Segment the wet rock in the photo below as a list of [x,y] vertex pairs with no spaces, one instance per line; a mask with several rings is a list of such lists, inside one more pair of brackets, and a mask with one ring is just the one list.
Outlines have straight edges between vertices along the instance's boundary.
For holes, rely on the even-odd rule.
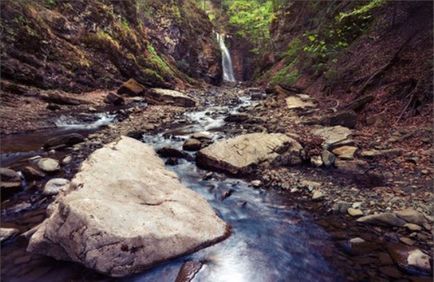
[[353,146],[341,146],[343,147],[339,147],[333,150],[333,152],[337,157],[341,159],[350,160],[354,159],[354,155],[358,148]]
[[196,261],[186,261],[182,266],[176,278],[175,282],[187,282],[192,281],[195,276],[199,271],[202,267],[203,263]]
[[76,133],[70,133],[68,134],[61,135],[50,139],[44,144],[44,149],[52,148],[56,147],[56,148],[64,146],[71,146],[80,143],[84,141],[84,137],[80,134]]
[[133,138],[137,140],[142,140],[143,138],[143,136],[145,132],[141,130],[133,130],[135,131],[131,131],[127,133],[127,136]]
[[161,157],[166,158],[183,158],[185,157],[185,153],[177,149],[169,147],[165,147],[158,149],[157,152]]
[[235,190],[233,189],[229,189],[227,190],[223,192],[222,191],[221,198],[222,201],[231,196]]
[[364,214],[363,211],[359,210],[361,209],[352,208],[348,208],[347,211],[350,216],[357,217],[362,216]]
[[210,133],[205,131],[203,132],[199,132],[193,133],[190,137],[194,139],[196,139],[202,141],[208,141],[213,139],[213,135]]
[[334,126],[338,125],[353,129],[356,126],[357,122],[357,115],[355,111],[349,110],[350,111],[345,111],[339,112],[329,116],[325,117],[320,120],[320,124],[327,126]]
[[66,191],[69,189],[70,185],[70,181],[66,179],[60,178],[52,178],[54,179],[50,179],[45,185],[43,189],[43,194],[48,196],[49,195],[55,195],[59,193],[61,191]]
[[129,80],[123,83],[117,91],[117,93],[121,95],[124,94],[128,95],[129,96],[140,96],[144,94],[145,88],[145,87],[133,79],[129,79]]
[[67,164],[71,163],[72,159],[72,158],[71,156],[67,156],[62,159],[62,163],[63,165],[67,165]]
[[431,260],[430,256],[423,252],[419,249],[415,247],[398,244],[391,244],[387,246],[387,250],[395,263],[403,270],[411,274],[432,274],[432,269],[430,261]]
[[284,154],[296,156],[300,156],[303,147],[295,140],[283,134],[252,133],[252,134],[241,135],[233,138],[217,142],[205,148],[200,150],[197,156],[197,161],[198,165],[224,171],[233,174],[245,173],[255,166],[266,161],[271,162],[279,157],[279,155]]
[[229,122],[236,122],[234,123],[244,122],[250,119],[251,118],[250,115],[243,113],[235,113],[227,116],[224,120],[224,121]]
[[125,99],[122,97],[114,93],[110,92],[105,98],[104,101],[105,103],[117,106],[124,105],[125,103]]
[[229,231],[228,227],[215,213],[206,201],[197,193],[183,186],[175,173],[165,169],[164,164],[151,147],[128,137],[122,137],[119,141],[108,144],[92,153],[87,160],[82,163],[80,170],[72,181],[73,185],[80,188],[58,198],[57,203],[51,207],[50,217],[46,219],[32,236],[29,242],[28,251],[53,257],[59,260],[68,260],[80,263],[89,268],[114,277],[120,277],[142,271],[154,265],[210,245],[227,237]]
[[145,92],[145,98],[148,103],[154,104],[158,104],[171,105],[185,107],[192,107],[196,106],[196,102],[194,99],[183,93],[178,91],[167,89],[153,88]]
[[21,171],[24,177],[27,181],[38,180],[43,178],[46,176],[45,173],[42,172],[30,166],[25,166]]
[[2,198],[6,198],[16,193],[21,191],[21,182],[19,181],[0,181],[0,189]]
[[405,209],[394,213],[400,218],[408,222],[409,223],[411,223],[419,225],[423,225],[428,222],[427,221],[423,214],[413,209],[409,208],[410,209]]
[[58,171],[60,170],[60,166],[58,161],[54,159],[50,158],[41,158],[37,163],[38,168],[45,172],[53,172]]
[[321,156],[322,161],[325,167],[329,167],[333,165],[335,163],[336,157],[334,154],[327,150],[323,150]]
[[165,161],[166,166],[167,165],[172,166],[180,164],[179,163],[179,159],[177,158],[171,157],[169,158]]
[[399,227],[403,226],[406,222],[398,217],[393,213],[379,213],[381,214],[366,215],[368,216],[361,217],[357,219],[357,221],[363,223],[367,223],[377,225],[393,226],[397,226]]
[[379,158],[386,157],[395,157],[401,155],[403,151],[402,149],[396,148],[397,149],[379,150],[365,150],[360,153],[361,158],[362,157],[369,158],[374,158],[381,157]]
[[351,129],[341,126],[334,126],[332,127],[322,127],[316,128],[311,131],[312,134],[321,138],[325,140],[323,145],[327,148],[334,143],[340,142],[346,140],[352,133]]
[[183,145],[183,150],[190,151],[196,151],[200,150],[202,146],[202,142],[196,139],[192,138],[191,138],[187,140],[186,140]]
[[19,230],[15,228],[0,228],[0,242],[3,242],[14,237],[18,234],[19,234]]
[[20,175],[15,171],[11,169],[7,168],[0,168],[0,179],[3,181],[20,181]]
[[250,183],[253,187],[258,188],[262,186],[262,181],[260,180],[254,180],[250,182]]
[[289,109],[300,109],[315,108],[316,106],[316,102],[314,99],[307,95],[301,94],[297,94],[297,95],[286,98],[286,102],[288,110]]

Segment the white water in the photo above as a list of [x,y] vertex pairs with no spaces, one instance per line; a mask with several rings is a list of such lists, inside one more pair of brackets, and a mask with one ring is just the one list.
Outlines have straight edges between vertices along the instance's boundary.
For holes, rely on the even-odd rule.
[[219,43],[222,55],[223,76],[224,81],[232,82],[236,82],[234,75],[233,67],[231,57],[228,49],[225,44],[224,40],[226,35],[217,33],[217,39]]
[[88,123],[80,121],[72,117],[68,117],[63,115],[58,118],[55,122],[55,124],[58,128],[73,129],[79,129],[88,130],[97,129],[100,127],[105,126],[113,122],[116,117],[116,115],[114,115],[106,113],[100,113],[96,114],[97,119],[93,121]]

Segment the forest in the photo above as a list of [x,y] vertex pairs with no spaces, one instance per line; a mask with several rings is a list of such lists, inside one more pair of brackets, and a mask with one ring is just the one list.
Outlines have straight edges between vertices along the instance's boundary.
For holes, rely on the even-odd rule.
[[432,281],[433,277],[433,83],[433,5],[432,1],[352,0],[6,0],[0,1],[0,243],[0,281],[259,281]]

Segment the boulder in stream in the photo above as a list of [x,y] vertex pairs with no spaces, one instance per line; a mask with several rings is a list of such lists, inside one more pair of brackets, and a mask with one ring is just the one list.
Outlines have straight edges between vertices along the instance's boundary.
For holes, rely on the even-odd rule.
[[157,264],[178,256],[190,253],[215,243],[227,237],[229,233],[229,226],[219,218],[207,202],[200,195],[181,184],[176,174],[166,169],[163,162],[151,147],[129,137],[122,137],[119,141],[108,144],[92,153],[83,164],[71,184],[73,188],[63,195],[61,194],[50,208],[50,215],[40,226],[29,240],[28,251],[53,257],[57,259],[78,262],[89,268],[114,277],[120,277],[143,271]]
[[155,104],[171,105],[183,107],[192,107],[196,106],[196,101],[192,98],[185,94],[179,91],[167,89],[157,88],[153,88],[148,90],[145,94],[145,98],[148,103]]
[[69,134],[65,134],[51,138],[44,144],[44,148],[48,149],[49,148],[56,148],[66,146],[71,146],[80,143],[84,141],[84,136],[78,133],[67,133]]
[[199,151],[197,157],[197,165],[227,172],[231,174],[239,174],[246,173],[254,166],[266,161],[272,161],[276,160],[282,155],[290,155],[295,157],[299,157],[303,148],[298,142],[284,134],[272,133],[274,134],[260,133],[253,133],[238,136],[230,139],[217,142]]

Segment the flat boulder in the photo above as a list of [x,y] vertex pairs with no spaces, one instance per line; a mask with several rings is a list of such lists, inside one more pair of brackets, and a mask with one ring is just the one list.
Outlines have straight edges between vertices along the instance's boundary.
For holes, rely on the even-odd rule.
[[196,101],[192,98],[185,94],[179,91],[167,89],[157,88],[153,88],[146,91],[145,98],[148,103],[155,104],[171,105],[183,107],[192,107],[196,106]]
[[315,108],[316,106],[316,101],[312,98],[309,96],[305,94],[296,94],[298,95],[291,96],[287,98],[286,99],[287,108],[290,109],[300,109]]
[[408,273],[413,274],[419,275],[421,274],[428,275],[432,274],[431,257],[417,248],[412,246],[408,246],[400,244],[390,244],[387,246],[387,250],[395,263],[403,270]]
[[182,185],[175,173],[166,169],[163,162],[151,147],[130,137],[122,137],[119,141],[108,144],[92,153],[87,160],[83,162],[78,172],[71,182],[71,187],[65,194],[61,194],[50,208],[50,215],[38,228],[29,240],[28,251],[53,257],[59,260],[66,260],[81,263],[86,267],[114,277],[120,277],[143,271],[157,264],[182,255],[190,253],[215,243],[227,237],[229,233],[228,225],[217,216],[205,199],[195,192]]
[[352,130],[346,127],[344,127],[339,125],[337,126],[323,127],[319,127],[312,129],[311,133],[316,136],[321,138],[324,139],[324,146],[328,148],[329,147],[331,146],[335,143],[341,142],[345,140],[352,134]]
[[364,216],[357,219],[357,221],[363,223],[367,223],[375,225],[390,226],[399,226],[397,227],[405,226],[403,225],[407,223],[403,220],[397,216],[393,213],[391,213],[385,212],[387,213],[382,213]]
[[273,161],[277,159],[282,155],[290,155],[295,157],[299,157],[303,148],[298,142],[284,134],[274,133],[270,134],[264,133],[252,133],[238,136],[230,139],[217,142],[199,151],[197,157],[197,163],[201,166],[223,171],[233,174],[239,174],[246,173],[254,166],[266,161]]
[[117,91],[117,93],[121,95],[124,94],[128,95],[129,96],[140,96],[144,94],[145,90],[145,86],[144,86],[133,79],[129,79],[129,80],[123,83]]
[[51,138],[44,144],[44,148],[48,149],[49,148],[57,148],[59,147],[70,146],[83,142],[85,138],[81,134],[77,133],[67,133],[69,134],[65,134]]

